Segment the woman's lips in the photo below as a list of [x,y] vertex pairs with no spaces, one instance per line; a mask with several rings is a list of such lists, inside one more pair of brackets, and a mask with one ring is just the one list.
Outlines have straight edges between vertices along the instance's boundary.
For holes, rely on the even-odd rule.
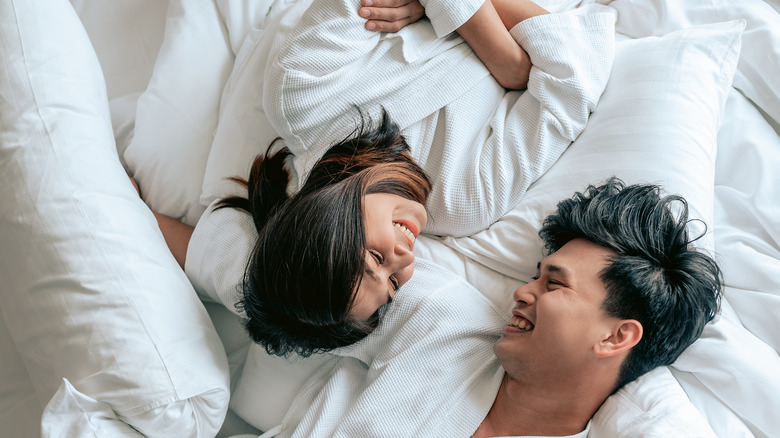
[[402,220],[398,220],[393,222],[394,226],[401,232],[410,244],[410,249],[413,249],[416,239],[419,233],[416,226],[412,222]]

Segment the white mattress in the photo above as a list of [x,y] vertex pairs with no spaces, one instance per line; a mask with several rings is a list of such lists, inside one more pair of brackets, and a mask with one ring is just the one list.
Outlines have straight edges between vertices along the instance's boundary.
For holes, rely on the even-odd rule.
[[[716,333],[718,345],[712,350],[702,342],[697,356],[687,355],[671,371],[718,436],[748,436],[767,437],[780,434],[780,419],[775,415],[780,402],[779,332],[777,328],[780,317],[780,168],[780,81],[775,80],[780,64],[780,5],[776,0],[735,2],[717,1],[707,5],[694,1],[671,0],[644,1],[617,0],[581,3],[606,3],[618,13],[618,27],[623,39],[665,34],[691,25],[737,18],[746,19],[748,30],[743,36],[739,69],[720,120],[714,178],[713,233],[715,253],[724,273],[727,287],[722,318],[731,330]],[[165,33],[166,0],[118,1],[71,0],[89,34],[105,75],[118,147],[122,151],[132,137],[137,98],[149,83]],[[458,240],[426,240],[419,246],[420,256],[434,260],[468,279],[482,290],[510,291],[530,275],[505,257],[507,248],[482,235]],[[40,417],[49,398],[35,393],[35,386],[0,313],[0,433],[4,436],[40,436]],[[217,305],[206,306],[225,347],[234,383],[241,369],[249,343],[234,316]],[[267,3],[259,2],[250,8],[240,6],[242,2],[216,1],[225,17],[222,29],[241,27],[240,15],[261,17]],[[260,432],[230,411],[220,436]],[[240,49],[240,39],[235,31],[227,42],[233,58]],[[722,359],[738,368],[725,370],[712,366]],[[548,2],[550,6],[569,7],[579,2]],[[731,346],[728,355],[719,356],[725,345]],[[769,358],[757,364],[753,357]]]

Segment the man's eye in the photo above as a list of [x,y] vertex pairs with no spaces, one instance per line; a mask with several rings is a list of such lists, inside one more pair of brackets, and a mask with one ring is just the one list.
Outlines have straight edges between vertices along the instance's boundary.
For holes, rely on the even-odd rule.
[[374,257],[379,265],[383,265],[384,264],[384,260],[381,254],[373,250],[369,250],[370,254]]

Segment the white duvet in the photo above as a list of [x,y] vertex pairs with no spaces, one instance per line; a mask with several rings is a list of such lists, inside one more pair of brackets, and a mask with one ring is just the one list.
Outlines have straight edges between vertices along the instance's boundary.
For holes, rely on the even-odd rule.
[[[461,239],[426,239],[420,253],[462,275],[481,290],[498,291],[489,299],[506,306],[509,291],[531,276],[540,252],[534,229],[555,201],[615,173],[628,181],[654,181],[688,198],[696,215],[709,224],[709,236],[701,244],[713,251],[723,267],[727,287],[723,314],[672,368],[649,375],[609,399],[595,417],[591,436],[674,434],[661,426],[684,420],[685,406],[696,406],[717,436],[776,436],[780,431],[780,369],[778,323],[780,312],[780,170],[780,82],[774,79],[780,69],[780,7],[776,1],[615,0],[597,2],[616,13],[618,52],[608,88],[584,133],[513,211],[489,229]],[[246,41],[256,41],[269,8],[282,7],[285,1],[170,0],[167,12],[162,1],[73,1],[99,59],[107,88],[102,106],[109,102],[116,143],[106,140],[151,188],[145,199],[153,208],[194,223],[205,207],[200,198],[223,190],[221,177],[245,173],[250,158],[272,138],[250,89],[231,88],[250,83],[265,60],[256,60],[234,67]],[[19,436],[36,436],[43,407],[57,391],[43,429],[48,437],[70,429],[73,437],[87,430],[82,412],[91,413],[94,425],[106,420],[130,424],[150,436],[180,436],[165,427],[166,417],[184,419],[192,435],[217,433],[227,400],[212,395],[226,387],[225,352],[230,359],[233,381],[242,374],[242,388],[248,388],[257,370],[247,360],[247,342],[235,321],[216,308],[210,312],[223,344],[191,342],[192,338],[213,339],[212,323],[195,318],[177,340],[188,363],[160,354],[157,359],[171,377],[195,364],[206,372],[198,357],[211,358],[212,392],[205,386],[169,398],[151,394],[135,411],[101,397],[125,384],[104,380],[86,386],[78,377],[90,366],[103,366],[76,337],[68,349],[68,363],[59,362],[42,338],[29,336],[28,323],[36,317],[36,306],[18,308],[14,282],[3,288],[0,336],[0,430]],[[21,206],[35,175],[30,165],[18,161],[13,144],[27,144],[12,113],[28,114],[29,108],[18,108],[20,90],[6,73],[0,77],[0,124],[1,238],[0,272],[5,279],[19,276],[15,254],[29,242],[11,224],[26,224]],[[241,419],[231,410],[220,434],[257,433],[251,407],[254,391],[233,391],[232,406],[241,405]],[[111,163],[112,155],[74,162],[42,149],[40,154],[72,176],[91,171],[96,163]],[[160,252],[159,259],[148,266],[165,267],[158,275],[170,275],[187,306],[200,306],[190,299],[173,262]],[[111,185],[96,188],[87,182],[84,189],[132,197],[131,188],[116,177]],[[29,253],[26,265],[41,267],[29,275],[31,286],[43,278],[50,260],[37,260],[39,253]],[[157,381],[142,372],[122,376],[131,392]],[[130,254],[150,245],[162,248],[159,234],[150,233],[126,246]],[[101,356],[138,354],[144,347],[112,350],[111,344],[101,344]],[[6,38],[0,43],[4,74],[15,49]],[[738,52],[727,46],[727,34],[745,26]],[[68,264],[62,275],[91,271],[97,264]],[[98,256],[121,266],[127,256],[115,251]],[[71,33],[61,36],[60,44],[90,45]],[[90,285],[84,275],[71,277],[77,289]],[[68,125],[53,125],[49,132],[69,136]],[[30,3],[64,8],[63,1],[36,0]],[[741,22],[675,32],[686,28],[733,20]],[[85,99],[73,97],[67,106],[81,109]],[[170,318],[158,320],[159,330],[172,329]],[[173,409],[173,401],[190,400],[187,409]],[[4,21],[4,30],[23,25],[24,21]],[[577,2],[549,2],[548,6],[573,7]],[[23,3],[3,0],[4,12]],[[68,319],[55,326],[68,336]],[[42,378],[51,383],[67,377],[69,383],[41,385]],[[164,341],[151,335],[148,349]],[[154,294],[146,294],[154,307],[161,305]],[[51,366],[44,369],[33,364],[49,359]],[[84,309],[71,306],[70,311],[81,318]],[[698,425],[701,436],[711,434],[706,425]],[[34,35],[24,50],[35,51]],[[733,77],[722,72],[732,63]],[[24,169],[30,176],[22,178],[15,169]],[[106,115],[96,96],[97,112]],[[220,134],[220,122],[231,128]],[[110,233],[121,233],[104,222]],[[68,196],[55,201],[67,205]]]

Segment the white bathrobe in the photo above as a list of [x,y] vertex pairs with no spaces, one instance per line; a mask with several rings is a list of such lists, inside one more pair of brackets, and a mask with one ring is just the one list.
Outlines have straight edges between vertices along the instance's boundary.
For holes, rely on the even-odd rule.
[[531,18],[515,26],[510,33],[527,52],[533,64],[526,92],[508,92],[493,78],[468,45],[457,34],[444,35],[462,25],[481,4],[482,0],[451,2],[429,0],[426,5],[430,19],[410,25],[397,34],[382,34],[364,29],[365,20],[357,15],[358,1],[346,0],[319,1],[298,0],[280,22],[265,75],[264,108],[271,124],[295,156],[294,166],[301,184],[310,169],[331,144],[348,136],[358,124],[357,105],[376,118],[383,106],[402,129],[412,149],[412,155],[433,180],[433,190],[427,206],[431,217],[424,231],[435,235],[468,236],[489,226],[516,205],[529,186],[546,172],[584,128],[606,85],[614,57],[614,15],[601,13],[582,16],[555,14]]

